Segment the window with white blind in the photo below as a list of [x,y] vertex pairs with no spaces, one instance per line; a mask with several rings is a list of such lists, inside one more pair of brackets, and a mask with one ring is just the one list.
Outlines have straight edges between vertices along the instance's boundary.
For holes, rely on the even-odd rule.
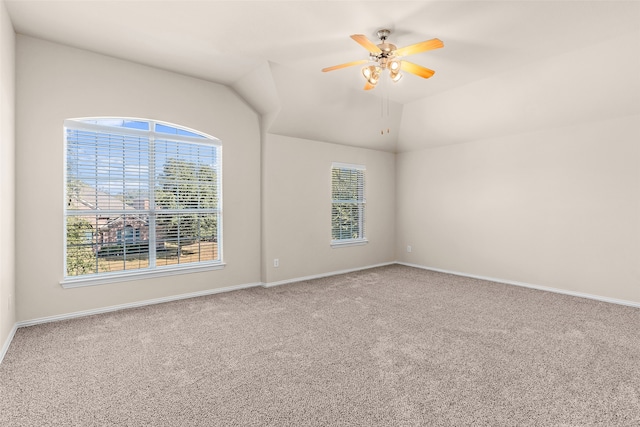
[[144,276],[177,272],[186,270],[222,268],[221,209],[221,142],[214,137],[175,125],[148,120],[113,118],[67,119],[64,124],[66,149],[65,200],[65,261],[63,285],[124,280],[137,275]]
[[331,242],[332,246],[339,246],[366,243],[365,232],[365,206],[366,202],[365,193],[365,166],[337,163],[333,163],[331,172],[332,184]]

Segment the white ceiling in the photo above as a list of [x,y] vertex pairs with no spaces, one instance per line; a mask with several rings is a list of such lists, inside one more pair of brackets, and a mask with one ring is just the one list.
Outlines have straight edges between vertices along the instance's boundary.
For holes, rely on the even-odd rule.
[[[470,93],[480,93],[477,85],[500,86],[500,79],[512,72],[527,76],[527,69],[545,70],[535,64],[554,64],[553,58],[566,58],[570,53],[622,38],[632,48],[640,46],[632,41],[640,35],[640,2],[604,1],[213,1],[59,1],[5,0],[16,32],[232,86],[258,111],[268,117],[269,131],[299,137],[393,151],[465,141],[473,135],[447,137],[447,128],[460,127],[456,117],[439,117],[440,123],[434,128],[425,127],[420,112],[432,112],[434,107],[428,100],[436,99],[445,104],[448,92],[463,102],[466,87]],[[414,55],[411,61],[435,70],[436,74],[428,81],[408,74],[397,84],[367,92],[361,90],[364,83],[358,66],[321,74],[321,68],[367,57],[367,52],[350,38],[351,34],[362,33],[374,41],[376,30],[389,27],[393,32],[388,40],[400,47],[436,37],[444,41],[445,48]],[[381,123],[381,100],[389,97],[388,123]],[[612,58],[632,57],[631,68],[638,66],[640,53],[638,49]],[[594,56],[592,65],[612,69],[612,64],[603,64]],[[390,125],[390,134],[380,138],[380,129]]]

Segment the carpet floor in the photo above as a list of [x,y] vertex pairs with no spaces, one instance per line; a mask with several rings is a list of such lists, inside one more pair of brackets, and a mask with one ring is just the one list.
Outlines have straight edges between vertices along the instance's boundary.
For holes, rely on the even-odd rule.
[[394,265],[271,288],[254,288],[18,329],[0,369],[0,426],[529,426],[640,426],[640,309],[401,266]]

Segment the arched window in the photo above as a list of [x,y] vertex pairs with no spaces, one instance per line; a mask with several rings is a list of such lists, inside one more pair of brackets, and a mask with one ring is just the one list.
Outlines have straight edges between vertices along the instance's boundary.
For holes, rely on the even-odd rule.
[[[214,268],[222,266],[221,229],[221,144],[218,139],[200,132],[175,125],[151,120],[118,118],[86,118],[65,120],[66,165],[65,224],[66,247],[65,256],[65,282],[71,283],[96,278],[123,277],[130,273],[169,271],[185,268]],[[95,230],[102,238],[87,245],[86,240],[75,238],[78,230]]]

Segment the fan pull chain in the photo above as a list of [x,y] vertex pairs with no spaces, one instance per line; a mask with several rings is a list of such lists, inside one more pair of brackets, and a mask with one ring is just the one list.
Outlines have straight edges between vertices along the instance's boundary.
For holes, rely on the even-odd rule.
[[[386,79],[382,79],[382,85],[381,103],[381,125],[382,123],[381,135],[385,135],[385,130],[384,128],[386,124],[386,133],[389,134],[390,132],[390,127],[388,126],[389,120],[389,113],[390,109],[389,104],[389,96],[388,85]],[[385,100],[386,102],[386,118],[385,115]]]
[[[390,119],[389,118],[389,113],[390,109],[389,104],[389,90],[386,90],[386,94],[387,112],[387,124],[388,124]],[[387,134],[389,134],[390,130],[388,126],[387,129]]]

